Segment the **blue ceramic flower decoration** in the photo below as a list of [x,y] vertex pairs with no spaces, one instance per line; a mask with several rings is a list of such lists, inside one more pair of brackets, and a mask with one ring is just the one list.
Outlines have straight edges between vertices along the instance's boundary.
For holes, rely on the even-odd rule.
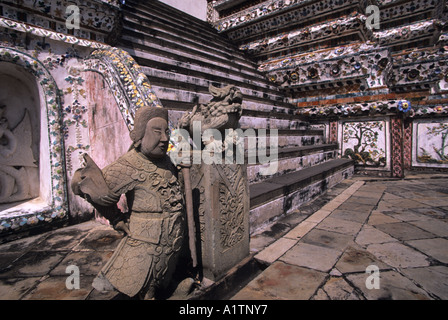
[[402,100],[398,102],[398,110],[402,112],[406,113],[410,111],[412,107],[410,102],[406,100]]

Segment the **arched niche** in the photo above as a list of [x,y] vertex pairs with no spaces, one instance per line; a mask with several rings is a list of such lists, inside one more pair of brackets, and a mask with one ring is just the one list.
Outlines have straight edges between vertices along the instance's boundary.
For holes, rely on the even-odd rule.
[[2,127],[1,149],[3,154],[0,166],[2,172],[0,212],[0,235],[16,232],[45,223],[50,223],[67,218],[67,200],[63,137],[61,129],[61,120],[59,94],[57,86],[52,76],[39,61],[30,56],[15,49],[0,47],[0,120]]

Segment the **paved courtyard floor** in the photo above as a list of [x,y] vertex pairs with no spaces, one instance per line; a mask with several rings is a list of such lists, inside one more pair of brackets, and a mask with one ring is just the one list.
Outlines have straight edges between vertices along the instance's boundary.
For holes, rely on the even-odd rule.
[[[411,180],[389,181],[363,180],[359,178],[349,179],[330,191],[322,198],[269,228],[251,237],[251,246],[256,259],[268,267],[235,295],[232,299],[361,300],[429,300],[448,299],[448,178],[421,179],[425,176],[414,176]],[[294,228],[294,220],[301,220]]]
[[[419,299],[442,300],[448,299],[448,175],[416,175],[403,180],[373,179],[355,177],[338,185],[316,200],[251,236],[251,252],[264,269],[257,276],[233,295],[232,299],[341,300]],[[0,245],[0,300],[50,300],[58,299],[93,300],[108,300],[117,297],[116,293],[101,293],[92,288],[92,281],[111,255],[122,237],[119,233],[94,221],[93,221]],[[70,266],[76,266],[80,272],[80,287],[72,290],[67,289],[66,281],[72,273]]]

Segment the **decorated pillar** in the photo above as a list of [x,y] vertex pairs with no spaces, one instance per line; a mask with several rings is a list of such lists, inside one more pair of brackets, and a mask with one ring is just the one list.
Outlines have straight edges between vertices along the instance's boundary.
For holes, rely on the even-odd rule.
[[202,267],[203,276],[213,281],[219,280],[233,267],[249,255],[249,192],[246,168],[244,164],[203,164],[199,165],[193,165],[191,170],[194,210],[198,227],[198,256],[199,263]]
[[338,121],[330,121],[329,126],[330,129],[328,130],[330,131],[329,138],[329,143],[338,143]]
[[202,273],[204,277],[213,281],[218,281],[233,267],[249,256],[249,215],[250,205],[249,188],[247,176],[247,165],[244,160],[243,139],[238,136],[237,130],[242,111],[242,94],[240,90],[232,85],[221,88],[210,86],[209,90],[213,98],[208,104],[195,106],[191,113],[186,113],[179,121],[178,128],[181,135],[174,137],[173,145],[180,141],[184,141],[174,145],[174,157],[182,152],[184,148],[190,149],[189,139],[185,139],[185,135],[189,134],[193,142],[192,165],[190,171],[191,192],[196,232],[196,244],[193,248],[192,257],[197,257],[198,266],[202,267]]
[[399,115],[397,116],[391,116],[391,157],[392,177],[397,178],[404,178],[404,173],[403,150],[403,118]]

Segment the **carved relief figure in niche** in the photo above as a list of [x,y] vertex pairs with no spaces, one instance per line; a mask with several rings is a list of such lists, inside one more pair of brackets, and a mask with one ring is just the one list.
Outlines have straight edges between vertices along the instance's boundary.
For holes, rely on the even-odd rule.
[[[166,110],[161,108],[142,107],[136,112],[134,129],[131,133],[132,145],[130,151],[101,171],[89,156],[85,154],[86,166],[78,170],[73,177],[72,188],[75,194],[82,196],[94,206],[117,229],[126,233],[113,255],[92,284],[99,290],[113,287],[119,291],[131,297],[136,296],[147,299],[154,298],[158,290],[167,288],[174,272],[184,244],[184,236],[186,229],[184,200],[176,169],[167,155],[167,151],[169,139],[168,114]],[[117,204],[122,194],[125,194],[129,211],[125,213],[118,209]]]
[[29,112],[26,108],[23,117],[15,127],[11,127],[10,122],[6,116],[6,111],[7,107],[4,105],[0,105],[0,198],[0,204],[12,203],[33,198],[39,196],[39,190],[35,183],[38,179],[39,174],[37,165],[33,154],[32,147],[33,142],[32,129]]

